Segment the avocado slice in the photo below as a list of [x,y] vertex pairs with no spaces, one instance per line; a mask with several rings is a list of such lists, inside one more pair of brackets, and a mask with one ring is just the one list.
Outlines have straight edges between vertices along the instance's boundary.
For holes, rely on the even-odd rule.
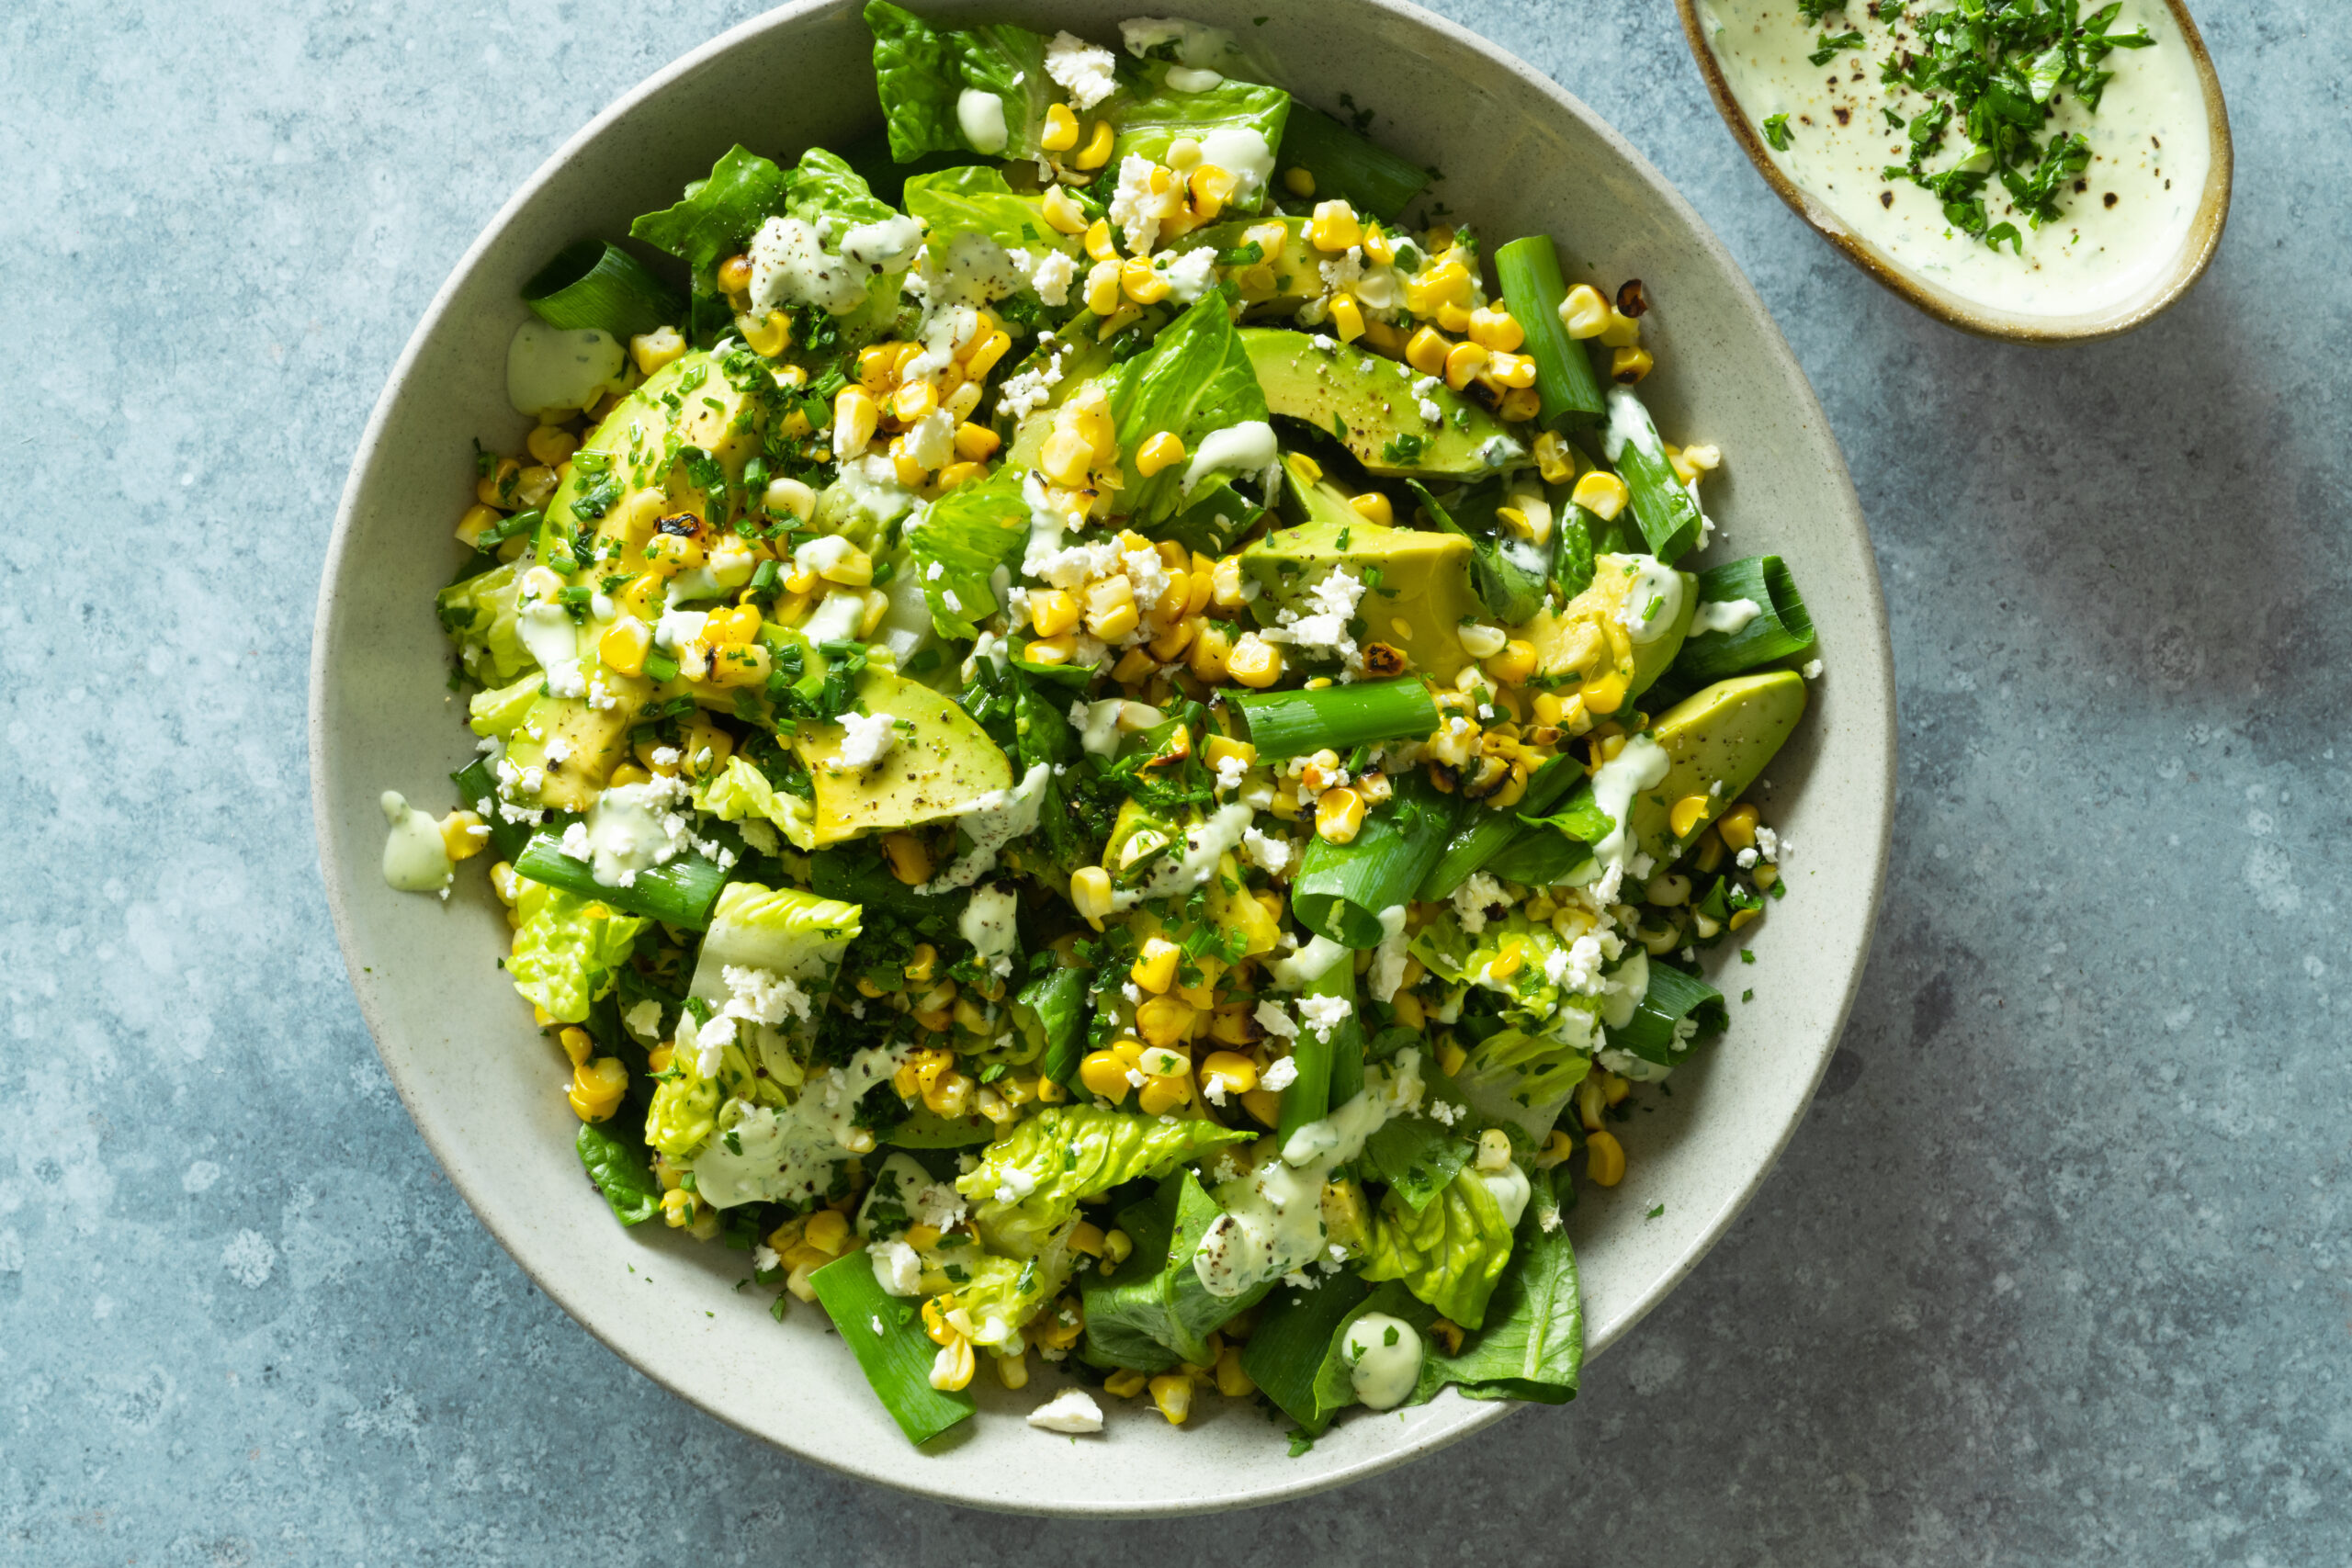
[[1480,478],[1525,458],[1527,449],[1490,413],[1438,383],[1425,394],[1441,415],[1435,425],[1423,419],[1417,385],[1424,379],[1404,364],[1345,344],[1319,349],[1309,334],[1286,329],[1246,328],[1239,334],[1272,413],[1303,421],[1339,438],[1371,474]]
[[[1632,829],[1641,849],[1664,864],[1671,861],[1750,786],[1792,731],[1807,704],[1804,683],[1795,671],[1777,670],[1729,678],[1706,688],[1668,710],[1655,724],[1650,735],[1668,755],[1668,773],[1657,788],[1636,795],[1631,807]],[[1690,796],[1702,798],[1705,807],[1687,835],[1676,838],[1668,818],[1675,803]]]
[[1592,583],[1562,609],[1539,612],[1523,628],[1527,639],[1536,648],[1539,675],[1592,685],[1612,672],[1623,679],[1620,705],[1651,686],[1671,664],[1689,632],[1699,600],[1694,576],[1675,571],[1680,585],[1680,602],[1674,614],[1660,619],[1645,640],[1634,640],[1621,617],[1629,598],[1648,570],[1665,570],[1650,557],[1610,554],[1595,557]]
[[792,743],[815,784],[816,845],[820,849],[865,834],[918,826],[956,816],[990,791],[1009,791],[1014,783],[1011,762],[974,719],[945,696],[896,674],[876,671],[867,673],[860,688],[861,704],[870,715],[886,715],[910,727],[877,762],[864,770],[843,769],[838,761],[846,733],[841,724],[804,725]]
[[[1219,269],[1220,276],[1235,284],[1244,310],[1285,316],[1322,292],[1320,264],[1329,256],[1315,251],[1305,234],[1308,223],[1298,218],[1262,217],[1230,220],[1196,231],[1176,241],[1170,248],[1179,253],[1208,247],[1222,253],[1238,250],[1253,242],[1248,237],[1251,230],[1261,230],[1270,222],[1282,222],[1286,239],[1281,250],[1262,255],[1261,263]],[[1266,267],[1266,273],[1257,273],[1259,264]]]
[[1484,614],[1468,581],[1472,541],[1461,536],[1370,525],[1341,503],[1336,507],[1349,521],[1329,515],[1330,498],[1318,497],[1316,520],[1272,533],[1242,551],[1241,572],[1261,586],[1254,609],[1261,624],[1271,624],[1280,608],[1304,609],[1308,592],[1336,568],[1344,567],[1360,578],[1376,568],[1381,577],[1358,604],[1368,638],[1389,643],[1404,651],[1416,670],[1442,682],[1451,682],[1471,660],[1457,634],[1464,619],[1479,620]]

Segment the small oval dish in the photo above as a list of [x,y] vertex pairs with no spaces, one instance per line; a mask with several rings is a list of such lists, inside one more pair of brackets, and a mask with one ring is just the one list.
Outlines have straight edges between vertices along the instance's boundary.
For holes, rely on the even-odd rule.
[[[2055,219],[2035,229],[1996,177],[1984,180],[1987,210],[1976,223],[2007,223],[2017,238],[2004,250],[1973,240],[1950,224],[1941,197],[1902,176],[1913,128],[1939,112],[1926,107],[1905,123],[1880,91],[1888,45],[1917,41],[1906,15],[1891,23],[1833,4],[1817,22],[1806,22],[1793,0],[1676,0],[1688,43],[1717,109],[1765,180],[1787,205],[1870,276],[1926,313],[1966,332],[2012,342],[2053,344],[2109,338],[2144,324],[2181,298],[2209,265],[2227,220],[2234,164],[2226,106],[2211,61],[2184,0],[2127,0],[2110,24],[2118,38],[2145,32],[2151,46],[2116,48],[2088,68],[2111,73],[2095,111],[2067,101],[2072,82],[2043,81],[2049,146],[2074,130],[2086,136],[2089,157],[2054,180]],[[1980,148],[1975,164],[1931,152],[1917,164],[1932,175],[1984,165]],[[1967,144],[1956,114],[1943,141]],[[1921,98],[1906,91],[1899,101],[1917,109]],[[2105,8],[2084,7],[2095,24]]]

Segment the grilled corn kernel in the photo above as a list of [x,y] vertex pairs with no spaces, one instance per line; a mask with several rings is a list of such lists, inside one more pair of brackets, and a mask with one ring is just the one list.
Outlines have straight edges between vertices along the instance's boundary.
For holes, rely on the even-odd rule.
[[862,387],[853,386],[842,389],[835,397],[832,449],[836,457],[853,457],[862,454],[878,428],[880,412],[874,397]]
[[820,1209],[808,1217],[803,1230],[803,1238],[807,1243],[833,1257],[840,1257],[846,1247],[850,1231],[850,1224],[846,1216],[834,1210]]
[[1218,1352],[1215,1366],[1215,1381],[1219,1393],[1227,1398],[1244,1398],[1256,1392],[1256,1386],[1242,1365],[1242,1356],[1238,1346],[1227,1345]]
[[1468,333],[1471,340],[1497,353],[1515,351],[1525,343],[1525,333],[1506,308],[1490,306],[1478,308],[1470,312]]
[[1622,513],[1630,498],[1630,491],[1622,478],[1596,468],[1577,479],[1571,493],[1571,502],[1605,521],[1613,520]]
[[616,1058],[605,1057],[581,1063],[575,1068],[573,1080],[567,1097],[573,1110],[582,1122],[601,1122],[615,1114],[627,1090],[628,1067]]
[[1611,373],[1613,380],[1619,384],[1631,385],[1641,381],[1654,367],[1654,358],[1648,351],[1637,346],[1618,347],[1612,351]]
[[1087,228],[1083,241],[1083,247],[1088,256],[1096,263],[1119,259],[1114,233],[1107,219],[1096,219]]
[[1446,337],[1432,328],[1425,326],[1416,331],[1408,341],[1405,351],[1406,364],[1425,375],[1442,375],[1445,369],[1448,355],[1453,345]]
[[1365,491],[1351,498],[1350,507],[1369,522],[1381,526],[1394,526],[1393,506],[1388,497],[1380,491]]
[[1180,998],[1167,995],[1148,998],[1136,1010],[1136,1028],[1146,1042],[1153,1045],[1172,1047],[1187,1042],[1194,1016],[1194,1010]]
[[1582,340],[1599,336],[1614,312],[1608,300],[1592,286],[1580,284],[1568,290],[1557,309],[1558,317],[1571,338]]
[[1352,342],[1364,334],[1365,323],[1360,306],[1351,295],[1340,294],[1331,299],[1328,306],[1329,319],[1336,335],[1343,342]]
[[908,886],[918,886],[930,880],[933,874],[932,857],[921,839],[910,833],[899,832],[886,835],[881,842],[885,856],[896,879]]
[[1078,599],[1070,592],[1056,589],[1033,591],[1028,601],[1028,612],[1032,626],[1038,637],[1054,637],[1078,626],[1080,612]]
[[1136,452],[1135,461],[1136,472],[1145,477],[1155,475],[1183,458],[1187,452],[1181,437],[1171,432],[1162,432],[1148,439]]
[[1162,937],[1155,936],[1146,942],[1139,954],[1131,966],[1131,978],[1141,988],[1155,995],[1165,993],[1174,983],[1183,951],[1177,945]]
[[1568,483],[1576,478],[1578,465],[1574,448],[1555,432],[1546,431],[1537,436],[1534,445],[1534,454],[1542,479],[1548,484]]
[[1362,795],[1352,787],[1341,786],[1325,791],[1317,801],[1316,824],[1317,836],[1326,841],[1340,844],[1351,843],[1361,829],[1364,815],[1364,804]]
[[1083,171],[1101,169],[1109,160],[1114,146],[1115,135],[1108,120],[1099,120],[1094,123],[1091,133],[1084,148],[1074,154],[1070,161],[1074,167]]
[[1474,343],[1464,342],[1456,344],[1448,351],[1443,365],[1443,377],[1448,386],[1457,391],[1464,389],[1472,379],[1483,370],[1490,357],[1489,351]]
[[631,337],[629,347],[631,356],[640,374],[649,377],[684,355],[687,346],[684,338],[674,327],[663,326],[650,333]]
[[1586,1176],[1597,1185],[1605,1188],[1615,1187],[1623,1178],[1626,1161],[1623,1146],[1611,1133],[1598,1130],[1588,1134]]
[[1292,197],[1303,199],[1312,197],[1317,188],[1312,172],[1302,166],[1294,166],[1283,172],[1283,182],[1284,188]]
[[1716,824],[1716,829],[1724,844],[1735,852],[1754,847],[1758,822],[1758,815],[1754,806],[1743,803],[1727,810]]
[[1536,363],[1530,355],[1497,350],[1491,354],[1484,371],[1484,376],[1500,387],[1513,391],[1532,389],[1536,378]]
[[1247,632],[1235,640],[1225,660],[1226,673],[1232,679],[1255,690],[1272,687],[1281,677],[1284,661],[1278,645],[1266,642],[1254,632]]
[[1067,105],[1057,103],[1048,106],[1045,124],[1039,134],[1039,147],[1048,152],[1067,152],[1077,145],[1080,130],[1079,123],[1073,112]]
[[1759,918],[1762,912],[1759,907],[1734,910],[1725,923],[1726,931],[1736,932]]
[[1182,1425],[1190,1414],[1193,1385],[1191,1378],[1181,1373],[1166,1373],[1150,1378],[1148,1385],[1153,1404],[1171,1425]]

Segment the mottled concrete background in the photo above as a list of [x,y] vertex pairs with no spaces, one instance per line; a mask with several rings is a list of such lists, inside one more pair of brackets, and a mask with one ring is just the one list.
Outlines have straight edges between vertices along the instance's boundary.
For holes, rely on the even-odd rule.
[[1876,533],[1896,640],[1905,759],[1892,884],[1863,998],[1818,1105],[1757,1204],[1688,1286],[1597,1367],[1573,1407],[1525,1413],[1426,1468],[1303,1505],[1231,1518],[1111,1529],[970,1516],[833,1478],[726,1430],[620,1365],[523,1280],[441,1178],[377,1066],[329,931],[306,810],[303,696],[313,592],[345,463],[384,374],[446,270],[514,185],[607,99],[754,6],[218,0],[95,6],[18,0],[0,9],[0,341],[26,386],[0,443],[12,504],[0,628],[8,759],[0,1182],[0,1561],[45,1564],[1069,1562],[1772,1563],[2309,1563],[2352,1557],[2352,1242],[2346,1235],[2352,619],[2346,558],[2352,228],[2342,73],[2352,18],[2330,0],[2209,0],[2199,8],[2233,104],[2240,159],[2234,220],[2211,276],[2169,317],[2121,343],[2056,354],[1979,344],[1913,314],[1834,256],[1774,200],[1716,123],[1665,0],[1446,5],[1597,106],[1690,195],[1760,285],[1828,406]]

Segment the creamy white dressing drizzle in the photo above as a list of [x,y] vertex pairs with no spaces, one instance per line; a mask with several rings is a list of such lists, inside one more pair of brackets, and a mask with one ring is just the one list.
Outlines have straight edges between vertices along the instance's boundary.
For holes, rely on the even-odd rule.
[[1670,763],[1665,750],[1647,735],[1633,736],[1617,756],[1603,763],[1592,780],[1596,805],[1612,819],[1612,829],[1592,847],[1595,862],[1600,865],[1623,868],[1630,864],[1638,847],[1629,828],[1632,800],[1642,790],[1653,788],[1664,780]]
[[1222,470],[1257,471],[1276,461],[1280,452],[1271,425],[1265,421],[1246,421],[1215,432],[1203,438],[1188,466],[1181,488],[1188,493],[1205,477]]
[[[685,823],[678,808],[687,792],[673,779],[664,777],[603,790],[577,828],[577,838],[568,829],[562,843],[566,853],[588,862],[594,880],[607,886],[630,886],[639,873],[674,859],[686,842]],[[574,853],[575,842],[585,853]]]
[[[1890,27],[1856,3],[1833,15],[1827,31],[1860,30],[1867,43],[1817,68],[1808,62],[1822,29],[1804,22],[1789,0],[1708,0],[1700,6],[1702,29],[1737,103],[1753,123],[1786,113],[1791,145],[1768,151],[1774,163],[1857,239],[1922,278],[1964,299],[2024,314],[2068,316],[2120,304],[2155,285],[2183,249],[2211,162],[2207,116],[2195,62],[2166,6],[2149,0],[2127,0],[2110,30],[2120,34],[2142,26],[2156,42],[2147,49],[2114,51],[2100,64],[2112,73],[2095,114],[2059,91],[2043,137],[2080,132],[2092,149],[2083,191],[2064,191],[2059,220],[2037,231],[2014,210],[1996,179],[1984,192],[1993,222],[2012,221],[2022,233],[2022,255],[1994,250],[1950,225],[1936,197],[1904,177],[1885,180],[1882,170],[1908,157],[1906,135],[1885,122],[1883,107],[1911,117],[1928,107],[1920,95],[1902,91],[1890,101],[1878,70],[1889,49]],[[1941,171],[1971,154],[1968,138],[1955,127],[1929,168]]]
[[1002,100],[998,96],[978,88],[967,87],[959,93],[956,107],[958,128],[974,151],[989,154],[1000,153],[1007,144],[1009,135]]
[[390,826],[380,864],[385,882],[396,891],[438,893],[450,884],[454,872],[436,820],[413,808],[399,792],[386,791],[379,796],[379,806]]
[[1695,611],[1690,632],[1691,637],[1712,634],[1733,635],[1742,630],[1761,614],[1761,606],[1751,599],[1740,598],[1727,601],[1702,601]]
[[1371,1410],[1383,1411],[1396,1407],[1413,1393],[1418,1383],[1424,1355],[1422,1339],[1413,1325],[1387,1314],[1365,1313],[1351,1324],[1343,1339],[1343,1359],[1349,1366],[1351,1384],[1358,1400]]
[[616,338],[598,329],[561,329],[534,318],[520,323],[510,342],[507,359],[507,383],[510,403],[519,412],[535,417],[567,414],[586,408],[605,391],[623,385],[625,378],[625,350]]
[[1046,789],[1053,774],[1049,763],[1033,764],[1012,791],[991,790],[977,798],[956,818],[963,833],[973,845],[937,876],[915,889],[918,893],[935,894],[967,887],[994,867],[1003,846],[1035,830]]
[[1655,558],[1645,556],[1634,558],[1639,563],[1618,617],[1632,643],[1641,647],[1657,641],[1669,632],[1680,615],[1686,592],[1683,574],[1659,563]]
[[1272,962],[1267,967],[1269,977],[1278,989],[1294,991],[1305,988],[1340,962],[1351,957],[1351,950],[1331,939],[1318,935],[1291,956]]
[[1202,140],[1203,162],[1228,170],[1238,177],[1237,198],[1246,201],[1269,186],[1273,173],[1275,155],[1261,133],[1249,126],[1219,126]]
[[1219,807],[1200,824],[1185,830],[1183,853],[1162,858],[1145,882],[1133,888],[1113,892],[1113,910],[1125,910],[1140,902],[1189,892],[1214,875],[1221,857],[1236,849],[1255,818],[1251,807],[1235,802]]
[[874,1085],[889,1077],[899,1059],[888,1050],[871,1048],[855,1053],[848,1066],[812,1077],[790,1108],[747,1107],[732,1125],[723,1125],[691,1162],[698,1195],[719,1209],[752,1201],[806,1201],[828,1191],[835,1167],[851,1154],[843,1140],[853,1133],[857,1102]]

